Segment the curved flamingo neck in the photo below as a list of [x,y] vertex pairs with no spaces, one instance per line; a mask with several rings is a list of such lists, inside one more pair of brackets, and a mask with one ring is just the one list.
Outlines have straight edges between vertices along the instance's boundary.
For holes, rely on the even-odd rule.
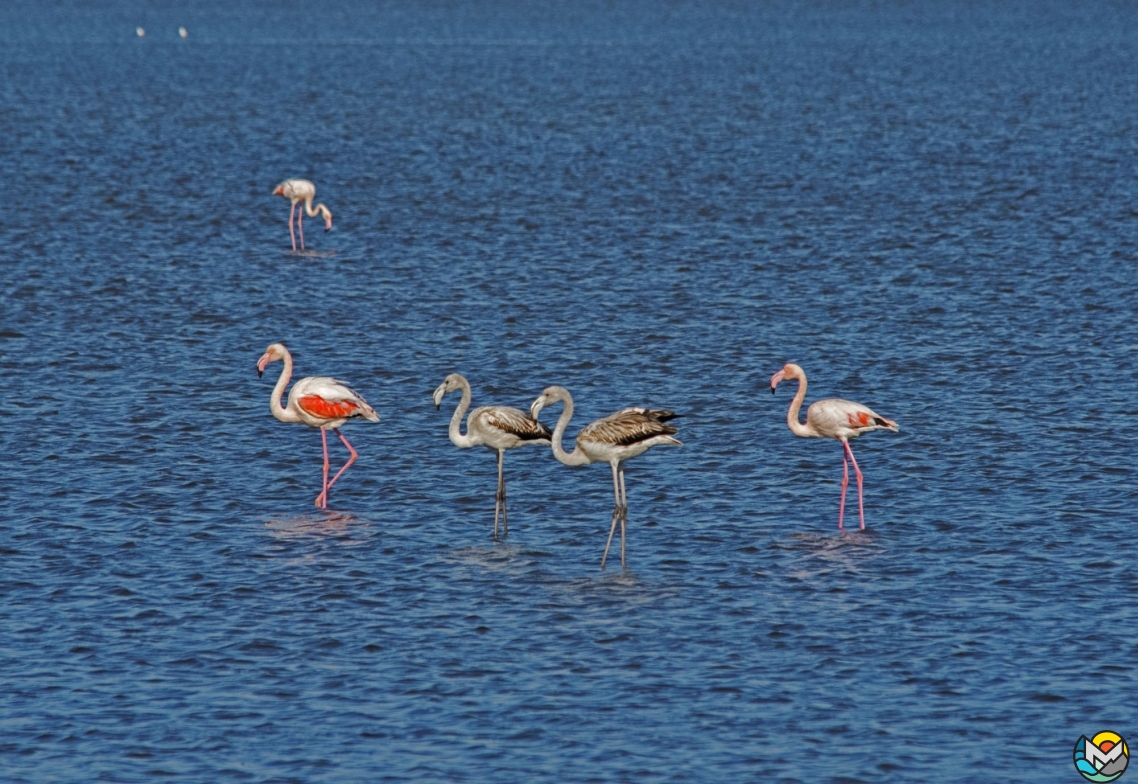
[[562,446],[562,438],[574,411],[574,404],[571,396],[567,390],[561,389],[556,394],[554,399],[563,403],[563,410],[556,424],[551,440],[553,455],[563,464],[572,466],[585,465],[591,462],[587,456],[581,451],[579,445],[575,445],[574,449],[571,453],[567,453]]
[[293,359],[286,349],[283,356],[283,366],[281,374],[271,394],[270,403],[271,411],[274,417],[283,422],[295,423],[301,421],[300,417],[294,412],[284,407],[281,402],[286,387],[291,378],[293,370]]
[[811,437],[819,434],[807,423],[799,422],[799,414],[806,395],[807,387],[807,380],[804,372],[800,372],[800,374],[794,377],[798,382],[798,389],[790,405],[787,415],[787,423],[789,428],[794,434],[804,437]]
[[461,382],[462,397],[451,419],[449,427],[449,437],[453,444],[461,448],[468,448],[477,445],[471,438],[469,434],[469,422],[467,426],[467,434],[464,435],[461,431],[462,420],[468,410],[472,400],[472,393],[470,385],[466,379],[462,377]]
[[314,208],[313,204],[314,196],[308,196],[304,202],[304,206],[306,213],[309,217],[316,217],[317,215],[321,215],[327,218],[329,211],[327,207],[323,203],[319,203]]

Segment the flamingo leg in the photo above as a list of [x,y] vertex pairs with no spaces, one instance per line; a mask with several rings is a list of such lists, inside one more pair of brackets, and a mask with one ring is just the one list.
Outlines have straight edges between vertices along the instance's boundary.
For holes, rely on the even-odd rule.
[[621,503],[620,488],[618,476],[619,470],[617,462],[612,462],[612,467],[614,488],[614,507],[612,521],[601,564],[601,568],[604,569],[607,556],[616,527],[618,519],[621,513]]
[[297,214],[300,239],[300,245],[302,252],[305,248],[303,229],[303,225],[304,209],[299,209]]
[[498,516],[500,507],[503,524],[503,536],[508,535],[508,523],[506,501],[506,489],[504,479],[504,450],[497,450],[498,456],[498,487],[496,495],[496,502],[494,528],[494,537],[498,538]]
[[290,208],[290,215],[289,222],[290,236],[292,243],[292,249],[294,253],[296,250],[296,239],[294,227],[294,217],[296,210],[297,204],[294,200]]
[[329,491],[333,485],[356,460],[358,457],[358,453],[342,433],[337,429],[332,429],[348,449],[351,455],[349,459],[328,484],[327,487]]
[[842,489],[839,513],[839,529],[843,530],[844,507],[846,498],[846,494],[848,483],[848,463],[846,455],[846,449],[848,449],[848,444],[843,440],[843,472]]
[[321,428],[324,461],[323,466],[323,486],[322,493],[318,495],[315,501],[315,505],[319,508],[326,508],[329,486],[328,477],[330,465],[328,449],[325,430]]
[[628,508],[623,465],[619,465],[619,478],[621,498],[621,559],[622,567],[626,565],[625,556],[625,540],[626,532],[627,512]]
[[850,460],[853,464],[856,475],[858,488],[859,517],[861,530],[865,529],[863,505],[863,497],[862,490],[863,478],[853,453],[847,442],[843,442],[845,451],[848,455]]

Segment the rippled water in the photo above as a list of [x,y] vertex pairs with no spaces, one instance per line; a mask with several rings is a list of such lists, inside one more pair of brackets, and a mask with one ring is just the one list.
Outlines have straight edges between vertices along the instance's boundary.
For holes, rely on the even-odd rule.
[[[181,13],[124,2],[13,3],[0,10],[0,170],[9,200],[2,231],[0,542],[1,769],[4,781],[984,781],[1077,781],[1070,750],[1080,734],[1135,729],[1135,556],[1138,267],[1136,12],[1129,4],[808,3],[728,4],[333,3],[236,8],[209,0]],[[549,383],[574,392],[578,425],[633,403],[677,409],[682,449],[656,449],[628,464],[629,568],[598,569],[612,505],[608,466],[567,469],[538,447],[509,453],[510,537],[492,541],[494,456],[455,448],[429,394],[452,371],[469,376],[477,403],[525,406]],[[353,383],[383,419],[344,428],[362,456],[334,489],[329,512],[313,509],[321,463],[318,433],[271,418],[267,401],[279,364],[258,381],[254,362],[272,341],[289,344],[300,375],[331,374]],[[903,427],[852,444],[865,476],[867,531],[837,532],[840,446],[792,436],[784,424],[793,384],[770,396],[767,379],[788,360],[810,373],[810,400],[836,395],[864,402]],[[269,192],[285,176],[310,177],[336,218],[327,236],[309,221],[310,256],[288,254],[287,203]]]

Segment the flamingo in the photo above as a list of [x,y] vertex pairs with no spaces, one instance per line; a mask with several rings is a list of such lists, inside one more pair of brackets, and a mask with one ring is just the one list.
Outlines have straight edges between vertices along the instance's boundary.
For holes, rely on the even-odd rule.
[[[289,225],[293,251],[296,251],[296,238],[293,226],[294,214],[296,214],[300,232],[301,250],[305,250],[303,230],[303,215],[306,211],[309,217],[315,217],[319,214],[323,216],[326,226],[326,232],[332,229],[332,214],[322,202],[313,207],[316,190],[313,182],[303,179],[287,179],[278,185],[273,191],[273,195],[279,195],[291,200]],[[297,206],[302,200],[304,204],[303,211],[298,211]]]
[[532,444],[549,445],[551,434],[548,428],[518,409],[504,406],[485,406],[474,409],[467,418],[467,431],[465,435],[461,433],[461,422],[471,403],[472,395],[470,384],[461,374],[454,373],[447,376],[433,394],[433,401],[438,410],[446,393],[462,389],[462,398],[451,419],[449,430],[449,437],[453,444],[461,448],[485,446],[497,453],[498,473],[494,527],[494,538],[498,537],[498,521],[500,508],[503,525],[503,535],[508,535],[508,522],[506,510],[506,491],[503,472],[504,454],[505,450]]
[[551,385],[531,404],[530,415],[535,421],[543,407],[562,401],[564,407],[553,432],[551,445],[555,457],[563,464],[573,466],[585,465],[596,462],[607,462],[611,465],[614,485],[614,507],[611,526],[601,563],[603,570],[618,519],[621,525],[621,564],[625,566],[625,532],[627,517],[627,503],[623,463],[657,445],[683,445],[678,439],[671,437],[679,431],[665,422],[679,416],[671,411],[632,407],[626,408],[591,423],[579,431],[573,451],[569,454],[564,451],[561,440],[574,410],[573,398],[565,388]]
[[839,529],[843,529],[844,508],[848,483],[848,463],[852,462],[857,477],[860,529],[865,529],[862,490],[863,478],[848,441],[864,433],[876,430],[900,431],[897,423],[880,416],[864,405],[844,399],[833,398],[816,401],[808,407],[805,424],[799,422],[798,415],[807,391],[807,378],[803,369],[797,364],[789,363],[771,377],[770,383],[772,395],[780,382],[787,379],[793,379],[799,382],[798,390],[790,405],[787,416],[788,427],[796,435],[802,437],[827,437],[839,440],[843,447],[843,469],[842,492],[839,513]]
[[[284,367],[271,395],[270,408],[274,417],[285,423],[302,423],[321,429],[324,456],[323,475],[323,491],[315,498],[315,505],[320,508],[327,508],[328,493],[332,486],[357,459],[359,455],[339,429],[348,419],[360,417],[376,423],[380,419],[366,400],[343,382],[327,377],[306,377],[296,382],[290,392],[287,406],[282,406],[281,399],[292,374],[294,361],[284,344],[274,343],[268,347],[257,363],[259,378],[270,363],[283,360]],[[334,431],[350,452],[350,458],[329,482],[328,477],[330,464],[326,432],[329,428]]]

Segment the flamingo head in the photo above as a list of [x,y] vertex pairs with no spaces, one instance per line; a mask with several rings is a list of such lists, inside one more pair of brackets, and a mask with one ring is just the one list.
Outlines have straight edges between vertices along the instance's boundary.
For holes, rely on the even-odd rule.
[[325,231],[327,232],[332,229],[332,212],[322,205],[321,206],[321,211],[323,215],[325,222]]
[[447,376],[444,381],[433,393],[433,400],[437,411],[438,410],[445,395],[450,392],[461,389],[463,377],[459,374],[455,373]]
[[280,343],[274,343],[268,347],[257,363],[258,376],[261,377],[265,369],[270,363],[283,360],[288,356],[288,352],[285,346]]
[[285,196],[284,189],[285,191],[285,183],[282,182],[273,190],[272,195],[276,195]]
[[531,404],[530,411],[530,417],[536,422],[540,413],[543,408],[558,401],[564,401],[567,393],[563,387],[552,386],[545,389],[542,394]]
[[787,363],[781,370],[772,375],[770,382],[771,393],[774,394],[778,384],[787,379],[801,380],[804,374],[800,366],[793,363]]

